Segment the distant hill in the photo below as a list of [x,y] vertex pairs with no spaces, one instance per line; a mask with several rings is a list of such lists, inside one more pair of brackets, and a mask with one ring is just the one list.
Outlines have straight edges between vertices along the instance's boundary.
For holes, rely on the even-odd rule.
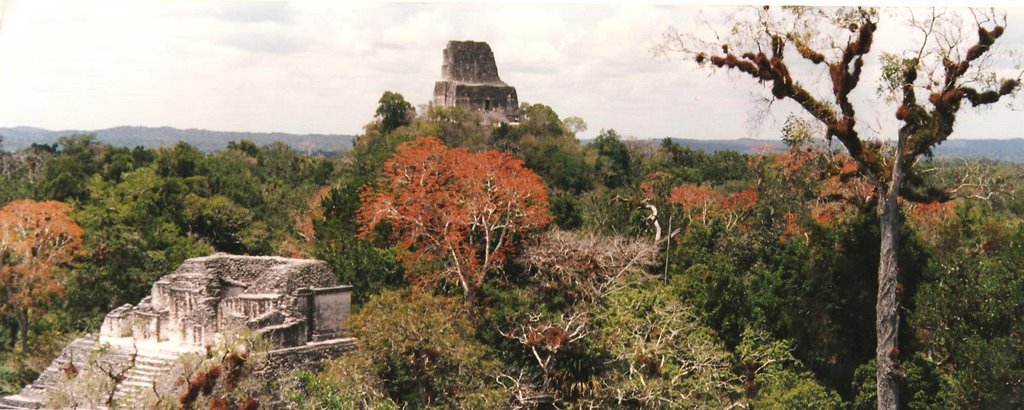
[[991,139],[950,139],[943,143],[935,149],[935,157],[966,158],[982,158],[1019,163],[1024,163],[1024,139],[1019,138],[1001,140]]
[[[1024,163],[1024,139],[1020,138],[1013,139],[949,139],[937,147],[934,153],[936,158],[979,158],[1020,163]],[[747,154],[754,148],[770,147],[775,151],[785,150],[786,146],[778,140],[742,139],[720,140],[704,140],[673,138],[674,142],[681,145],[710,152],[725,150],[732,150]]]
[[[150,127],[123,126],[93,131],[70,130],[56,131],[32,127],[0,127],[3,149],[10,151],[25,148],[34,143],[49,144],[56,142],[59,137],[79,133],[94,133],[101,142],[117,146],[132,147],[136,146],[153,147],[173,145],[183,140],[201,150],[209,152],[224,149],[228,142],[247,139],[261,145],[279,141],[287,144],[297,151],[331,154],[350,149],[355,136],[335,134],[306,134],[231,132],[196,129],[181,129],[169,127]],[[1020,163],[1024,163],[1024,138],[1009,139],[949,139],[935,149],[935,156],[941,158],[979,158]],[[712,140],[673,138],[674,143],[708,152],[727,150],[748,153],[755,149],[769,148],[775,152],[787,149],[781,141],[749,138]],[[646,143],[656,143],[660,140],[641,140]],[[593,140],[586,140],[582,143],[589,143]]]
[[750,153],[754,148],[761,149],[767,147],[774,151],[783,151],[787,149],[786,145],[780,140],[770,140],[745,138],[741,139],[715,140],[708,140],[672,138],[674,143],[694,149],[702,150],[709,153],[719,151],[730,150],[742,153]]
[[199,129],[181,129],[169,127],[150,127],[122,126],[107,129],[90,131],[71,130],[55,131],[31,127],[22,127],[0,128],[3,149],[10,151],[27,147],[34,143],[49,144],[56,142],[59,137],[73,134],[94,133],[99,141],[116,146],[132,147],[136,146],[153,147],[173,145],[180,141],[184,141],[201,150],[209,152],[224,149],[228,142],[247,139],[261,145],[279,141],[287,144],[297,151],[329,153],[344,151],[351,148],[354,137],[348,135],[266,133],[234,132],[214,131]]

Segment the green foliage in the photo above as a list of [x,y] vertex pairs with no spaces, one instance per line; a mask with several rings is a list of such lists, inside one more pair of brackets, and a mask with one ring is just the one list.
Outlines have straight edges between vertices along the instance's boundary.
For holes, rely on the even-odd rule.
[[[382,95],[375,122],[336,160],[296,153],[284,144],[258,145],[242,139],[219,152],[204,153],[184,143],[161,149],[111,147],[86,134],[15,152],[0,152],[0,204],[23,198],[68,200],[84,233],[86,253],[69,266],[64,299],[55,300],[30,328],[33,352],[17,351],[14,318],[0,315],[0,393],[12,393],[39,374],[71,334],[96,329],[107,311],[146,296],[153,281],[189,258],[218,251],[310,257],[326,260],[343,283],[354,285],[352,331],[360,346],[319,373],[296,372],[286,393],[292,407],[337,409],[460,408],[656,408],[745,406],[751,408],[875,408],[873,323],[878,236],[870,192],[863,197],[849,185],[860,177],[843,169],[838,153],[816,156],[807,143],[814,132],[805,122],[790,118],[784,131],[790,150],[782,154],[705,153],[666,140],[625,142],[611,129],[584,147],[575,137],[586,125],[543,104],[522,104],[520,124],[489,124],[480,114],[453,107],[432,107],[418,117],[399,93]],[[1024,387],[1024,334],[1019,307],[1024,306],[1024,219],[1024,167],[1011,164],[934,160],[903,194],[909,198],[943,198],[934,188],[962,185],[957,195],[986,199],[957,199],[954,205],[908,204],[900,252],[904,313],[899,356],[904,388],[903,409],[1019,408]],[[614,252],[582,252],[581,246],[552,251],[548,272],[541,276],[527,253],[513,255],[483,283],[476,311],[469,317],[455,298],[408,291],[409,283],[388,242],[389,225],[358,238],[359,192],[378,177],[398,145],[419,135],[436,135],[450,147],[510,152],[542,177],[550,192],[549,211],[565,235],[597,235],[591,243],[606,246],[624,240],[658,249],[638,268],[608,284],[600,281]],[[722,197],[748,190],[756,195],[756,204],[729,224],[721,215],[702,221],[670,198],[675,187],[713,187]],[[907,61],[885,55],[885,77],[893,77]],[[656,206],[663,241],[652,244],[653,221],[648,205]]]
[[356,212],[360,208],[359,192],[367,184],[375,180],[381,175],[384,162],[394,154],[398,145],[412,139],[412,135],[400,131],[384,134],[373,131],[356,139],[349,166],[343,170],[337,183],[322,201],[323,218],[314,221],[314,230],[317,240],[315,254],[330,265],[340,281],[354,286],[353,305],[357,309],[371,296],[383,290],[399,286],[403,280],[403,272],[395,257],[395,252],[384,245],[382,240],[376,241],[372,238],[357,237],[359,227],[357,223]]
[[581,195],[578,201],[582,222],[581,226],[583,230],[605,234],[630,234],[633,228],[630,224],[631,216],[634,211],[627,203],[617,200],[612,192],[604,190],[594,190]]
[[5,203],[17,199],[33,199],[37,200],[44,199],[43,188],[43,183],[46,182],[45,175],[45,166],[54,154],[48,150],[34,147],[13,153],[0,152],[0,203]]
[[315,222],[314,228],[318,239],[316,251],[318,257],[329,264],[342,283],[354,285],[352,305],[358,309],[370,296],[387,289],[399,286],[403,279],[403,272],[392,249],[375,247],[373,240],[357,237],[358,229],[354,212],[359,205],[357,193],[359,189],[350,182],[337,189],[333,189],[323,202],[324,219]]
[[550,196],[550,212],[553,217],[553,223],[560,228],[569,230],[580,228],[583,222],[581,212],[576,198],[571,195],[563,193],[560,193]]
[[798,148],[811,144],[815,137],[812,123],[798,116],[791,114],[787,118],[782,129],[782,141],[790,148]]
[[375,116],[379,122],[380,126],[380,132],[386,134],[393,130],[411,123],[411,118],[415,112],[411,104],[405,100],[401,94],[389,91],[385,91],[379,100]]
[[[935,362],[930,359],[924,353],[918,352],[901,362],[902,371],[904,376],[900,407],[915,410],[934,410],[954,408],[970,408],[959,401],[968,397],[957,397],[956,393],[950,390],[950,381]],[[872,359],[857,369],[853,380],[855,396],[849,407],[854,410],[869,410],[877,408],[876,391],[876,361]]]
[[672,294],[669,287],[649,281],[646,286],[627,289],[611,296],[607,304],[595,314],[602,346],[612,358],[605,376],[616,402],[629,407],[642,408],[719,408],[730,403],[735,390],[734,375],[730,370],[730,357],[724,346],[713,337],[710,329],[702,326],[691,310]]
[[542,176],[546,185],[552,188],[576,194],[589,190],[593,185],[592,167],[579,146],[577,140],[564,137],[537,137],[530,134],[522,138],[521,156],[528,167]]
[[738,152],[729,150],[716,152],[699,167],[703,180],[708,181],[715,185],[721,184],[727,181],[740,181],[750,179],[753,175],[749,170],[746,157]]
[[900,97],[903,87],[906,82],[905,73],[917,71],[919,67],[919,62],[917,58],[908,58],[889,52],[883,52],[880,56],[880,60],[882,71],[881,80],[875,92],[885,100],[891,102],[895,101]]
[[794,409],[833,409],[838,410],[846,408],[836,392],[829,391],[806,375],[802,377],[790,372],[780,374],[775,375],[770,385],[766,386],[765,390],[759,394],[763,397],[755,401],[754,407],[761,409],[783,410]]
[[593,143],[589,146],[596,154],[595,170],[597,177],[603,182],[606,187],[613,189],[625,186],[631,182],[633,178],[629,149],[615,130],[607,130],[601,132]]
[[555,111],[549,106],[542,104],[536,104],[522,103],[520,107],[519,112],[521,118],[519,128],[521,135],[547,136],[551,137],[556,136],[568,135],[569,131],[565,126]]
[[305,240],[297,235],[296,216],[306,212],[308,198],[334,176],[334,163],[324,158],[298,155],[282,143],[259,147],[247,140],[231,144],[231,149],[207,155],[186,144],[156,150],[119,148],[97,143],[92,135],[64,137],[52,146],[36,146],[13,154],[0,153],[0,170],[12,179],[0,178],[0,193],[3,200],[28,197],[68,199],[74,207],[74,216],[85,229],[86,254],[77,260],[64,285],[66,297],[58,302],[61,314],[49,318],[66,330],[95,329],[106,312],[124,303],[135,303],[146,295],[153,281],[176,268],[184,259],[220,251],[241,253],[293,255],[284,244]]
[[575,136],[562,122],[550,106],[523,103],[520,108],[521,121],[519,127],[499,127],[492,132],[492,142],[496,148],[510,152],[523,159],[527,167],[541,176],[549,189],[578,194],[592,187],[594,181],[593,168],[593,160],[586,155]]
[[490,125],[485,123],[483,115],[479,112],[466,110],[458,106],[448,107],[432,106],[427,109],[426,115],[414,124],[415,132],[410,137],[423,135],[436,137],[442,140],[448,147],[465,147],[475,151],[486,148],[491,131],[489,129]]
[[749,327],[742,334],[742,340],[735,350],[739,372],[744,378],[745,392],[754,408],[775,409],[844,409],[844,404],[837,393],[826,388],[816,381],[811,373],[804,370],[797,359],[792,354],[793,348],[790,342],[782,340],[773,340],[768,333]]
[[82,201],[87,199],[88,191],[86,184],[90,176],[100,170],[99,157],[99,152],[102,148],[96,142],[95,135],[73,135],[59,139],[55,149],[60,155],[53,156],[46,162],[43,189],[45,197],[65,202],[74,201]]
[[[463,408],[501,408],[502,394],[490,376],[497,373],[497,363],[492,360],[493,352],[474,338],[474,326],[461,310],[462,300],[435,296],[422,292],[387,291],[371,298],[359,313],[349,318],[352,332],[359,342],[356,349],[331,363],[323,375],[326,380],[313,385],[309,393],[326,392],[326,396],[313,396],[316,401],[334,401],[342,405],[374,407],[390,402],[411,408],[436,407]],[[331,399],[336,394],[339,400]]]
[[6,395],[15,394],[21,390],[24,382],[16,370],[5,363],[0,365],[0,395]]
[[[152,168],[146,167],[124,174],[120,182],[106,181],[97,175],[88,180],[91,200],[75,215],[85,230],[86,246],[92,251],[81,267],[72,273],[72,286],[67,289],[70,306],[82,313],[88,312],[95,320],[109,310],[124,303],[132,303],[147,294],[151,283],[160,276],[170,272],[186,258],[208,254],[211,250],[208,246],[185,236],[176,221],[183,203],[182,187],[179,181],[160,178]],[[96,294],[108,295],[110,298],[95,298]]]
[[939,224],[936,241],[926,245],[933,254],[924,273],[924,279],[913,296],[914,309],[909,319],[917,333],[922,348],[948,371],[942,395],[952,407],[1009,408],[1024,405],[1019,393],[1024,387],[1024,330],[1019,319],[1019,307],[1024,305],[1024,279],[1020,274],[1020,266],[1024,265],[1024,226],[1018,222],[1016,226],[982,206],[966,203],[956,208],[954,215]]
[[340,384],[328,376],[323,376],[307,371],[294,371],[293,376],[296,386],[284,394],[292,408],[307,410],[351,410],[364,409],[387,410],[397,410],[402,408],[392,400],[376,397],[371,400],[356,400],[345,391],[340,390]]
[[184,142],[179,142],[172,148],[162,148],[157,150],[157,157],[155,162],[157,173],[163,177],[170,177],[187,178],[199,174],[201,165],[203,160],[203,155],[199,150]]
[[258,254],[264,254],[269,252],[266,224],[255,222],[253,212],[237,204],[221,194],[208,197],[201,197],[193,193],[188,193],[184,198],[186,205],[182,215],[189,233],[203,237],[208,239],[213,247],[226,252],[240,254],[251,252]]

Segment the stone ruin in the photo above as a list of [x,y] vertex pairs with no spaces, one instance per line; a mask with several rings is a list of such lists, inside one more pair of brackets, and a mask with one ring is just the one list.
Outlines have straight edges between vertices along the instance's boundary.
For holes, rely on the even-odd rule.
[[150,294],[136,306],[124,305],[107,314],[100,331],[100,341],[116,341],[127,338],[137,342],[169,343],[200,347],[215,343],[223,330],[245,327],[255,330],[281,346],[289,347],[334,338],[339,334],[343,321],[348,317],[351,287],[338,285],[335,277],[325,263],[321,261],[267,257],[248,257],[217,254],[212,256],[187,260],[173,273],[163,277],[153,284]]
[[280,347],[267,353],[282,368],[296,368],[327,357],[333,357],[353,347],[353,339],[344,337],[344,327],[350,312],[351,287],[340,285],[328,266],[323,261],[269,257],[238,256],[220,253],[186,260],[176,271],[161,278],[153,284],[150,295],[142,299],[139,304],[118,307],[107,315],[98,334],[77,339],[68,345],[59,357],[30,385],[19,394],[0,399],[0,408],[42,408],[49,397],[65,380],[65,368],[89,366],[85,359],[101,348],[106,362],[130,362],[132,367],[113,393],[121,408],[133,408],[138,396],[153,388],[159,375],[168,371],[182,354],[201,352],[223,340],[226,334],[244,328],[253,330]]
[[500,80],[491,47],[486,42],[464,41],[449,41],[443,53],[442,80],[435,82],[433,104],[444,107],[459,106],[469,110],[482,112],[486,118],[501,122],[516,122],[518,118],[518,100],[516,89]]

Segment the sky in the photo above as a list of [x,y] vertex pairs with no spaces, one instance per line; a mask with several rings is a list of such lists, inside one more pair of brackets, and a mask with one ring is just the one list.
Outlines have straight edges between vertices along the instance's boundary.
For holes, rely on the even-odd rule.
[[[449,40],[483,40],[491,45],[502,80],[517,88],[520,102],[547,104],[563,117],[579,116],[589,127],[581,137],[593,137],[602,129],[614,129],[628,138],[778,138],[784,119],[797,108],[791,101],[776,102],[764,118],[756,117],[750,101],[769,93],[752,79],[728,72],[703,70],[681,55],[658,57],[651,50],[671,26],[683,32],[709,33],[703,23],[733,12],[730,7],[582,1],[561,3],[457,2],[442,3],[209,1],[96,1],[0,0],[0,127],[33,126],[56,130],[91,130],[123,125],[199,128],[223,131],[358,134],[371,119],[382,92],[397,91],[417,107],[430,101],[434,82],[440,79],[442,51]],[[1023,138],[1021,102],[962,114],[953,138]],[[859,87],[855,102],[870,121],[869,133],[894,136],[893,107],[880,103],[874,92],[877,67],[865,72],[866,84]],[[899,18],[884,20],[875,40],[896,50],[912,44]],[[1024,50],[1024,9],[1010,9],[1007,35],[999,41],[1010,50]],[[828,78],[808,72],[807,84],[824,84]]]

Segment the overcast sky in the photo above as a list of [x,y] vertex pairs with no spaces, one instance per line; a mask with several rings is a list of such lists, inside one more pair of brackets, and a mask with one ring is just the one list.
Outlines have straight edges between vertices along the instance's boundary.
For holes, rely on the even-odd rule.
[[[747,77],[698,70],[685,58],[656,58],[649,51],[668,27],[699,31],[701,16],[720,15],[724,9],[674,5],[576,4],[382,3],[314,2],[78,1],[0,0],[0,126],[28,125],[52,129],[98,129],[121,125],[166,126],[232,131],[356,134],[372,117],[378,97],[386,90],[399,92],[415,105],[427,104],[440,74],[442,51],[449,39],[487,41],[494,52],[501,79],[517,88],[521,102],[550,104],[561,116],[580,116],[590,125],[586,138],[610,127],[627,136],[639,138],[775,138],[793,103],[778,103],[758,128],[751,127],[749,100],[766,92]],[[1021,103],[1015,108],[1004,105],[962,116],[954,138],[1023,138]],[[891,108],[871,103],[875,83],[864,83],[859,107],[884,134],[892,135]],[[1012,48],[1024,48],[1024,10],[1014,9],[1003,42]],[[883,20],[876,42],[896,44],[908,37],[897,22]]]

